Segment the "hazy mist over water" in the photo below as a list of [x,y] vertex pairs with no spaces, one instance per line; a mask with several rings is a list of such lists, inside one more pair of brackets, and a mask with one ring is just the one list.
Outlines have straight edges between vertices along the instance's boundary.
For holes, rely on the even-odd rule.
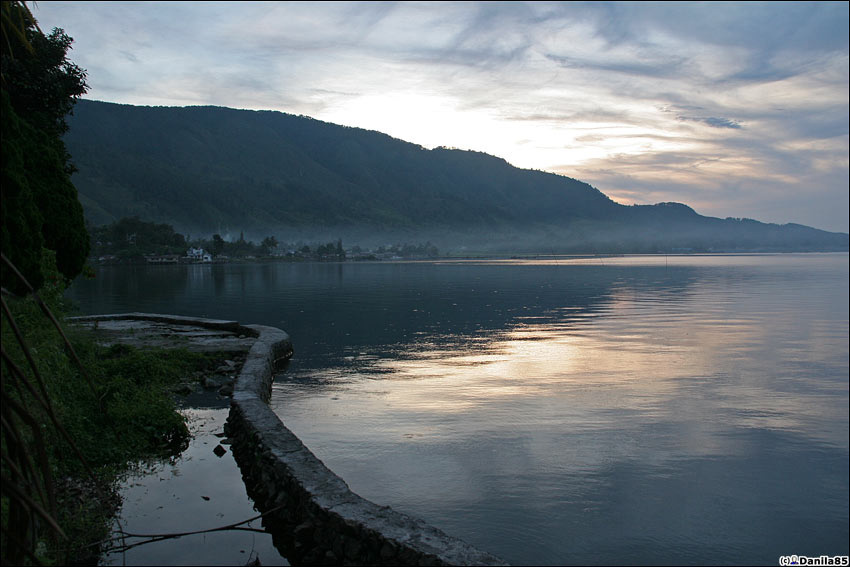
[[516,564],[613,563],[775,563],[780,555],[848,553],[848,255],[659,256],[573,260],[343,264],[283,264],[101,268],[95,281],[76,281],[70,293],[85,313],[142,311],[224,318],[281,327],[292,335],[296,355],[275,384],[272,405],[287,425],[358,494],[428,521]]

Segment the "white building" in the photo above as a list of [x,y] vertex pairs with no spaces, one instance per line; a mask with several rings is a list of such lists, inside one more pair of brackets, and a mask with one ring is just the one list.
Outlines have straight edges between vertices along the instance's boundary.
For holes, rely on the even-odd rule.
[[190,261],[194,262],[211,263],[212,261],[212,255],[204,250],[203,248],[198,248],[192,247],[187,251],[186,256]]

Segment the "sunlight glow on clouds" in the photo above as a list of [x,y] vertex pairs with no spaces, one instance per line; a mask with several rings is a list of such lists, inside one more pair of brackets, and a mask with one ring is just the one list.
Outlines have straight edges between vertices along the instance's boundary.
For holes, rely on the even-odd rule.
[[588,182],[623,203],[683,202],[710,216],[745,216],[769,222],[797,222],[831,230],[848,231],[848,6],[847,2],[715,3],[512,3],[438,2],[381,3],[243,2],[41,2],[33,9],[43,28],[62,27],[76,40],[70,57],[89,72],[89,98],[140,105],[213,105],[282,111],[379,131],[426,147],[447,146],[492,153],[520,167],[549,170]]

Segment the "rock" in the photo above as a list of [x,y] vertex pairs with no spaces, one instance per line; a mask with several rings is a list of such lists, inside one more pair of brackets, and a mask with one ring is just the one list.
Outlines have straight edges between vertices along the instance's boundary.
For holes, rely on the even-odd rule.
[[237,365],[233,360],[225,360],[224,363],[227,366],[232,369],[235,369]]
[[202,384],[205,388],[212,389],[216,389],[221,387],[224,382],[216,378],[210,377],[206,377],[202,380]]
[[213,450],[214,454],[220,458],[228,451],[220,444],[218,444]]
[[229,397],[233,395],[234,388],[232,383],[227,383],[218,388],[218,392],[220,395]]

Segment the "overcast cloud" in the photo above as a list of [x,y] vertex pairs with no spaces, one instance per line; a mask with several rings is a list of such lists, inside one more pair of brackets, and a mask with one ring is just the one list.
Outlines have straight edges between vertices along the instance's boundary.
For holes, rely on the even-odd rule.
[[442,145],[491,152],[520,167],[548,170],[586,181],[623,204],[683,201],[705,215],[749,217],[768,222],[796,222],[830,230],[848,232],[848,89],[848,2],[759,3],[473,3],[58,2],[42,1],[33,10],[44,30],[61,27],[76,40],[70,59],[89,71],[90,99],[142,105],[217,105],[239,108],[272,109],[384,132],[427,147]]

